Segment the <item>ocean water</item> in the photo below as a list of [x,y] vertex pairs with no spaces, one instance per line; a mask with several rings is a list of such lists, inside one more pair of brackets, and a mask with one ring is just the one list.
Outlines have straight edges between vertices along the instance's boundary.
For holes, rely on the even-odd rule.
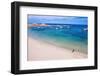
[[88,52],[88,46],[87,48],[88,44],[88,32],[87,27],[88,29],[87,25],[76,25],[72,24],[74,25],[69,24],[71,25],[67,24],[48,24],[48,26],[35,26],[28,28],[28,36],[32,36],[31,37],[45,42],[53,45],[67,49],[69,49],[73,50],[73,49],[80,52],[87,54]]

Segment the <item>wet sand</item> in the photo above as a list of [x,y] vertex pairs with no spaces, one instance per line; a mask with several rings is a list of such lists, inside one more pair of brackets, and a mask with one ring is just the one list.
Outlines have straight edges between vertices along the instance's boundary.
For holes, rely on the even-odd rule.
[[55,46],[44,42],[39,40],[34,39],[30,37],[28,37],[28,58],[27,56],[28,60],[28,61],[32,61],[37,60],[35,61],[40,60],[58,60],[59,59],[60,60],[65,59],[63,60],[68,59],[74,59],[87,58],[87,54],[82,53],[77,51],[72,52],[72,50],[67,49]]

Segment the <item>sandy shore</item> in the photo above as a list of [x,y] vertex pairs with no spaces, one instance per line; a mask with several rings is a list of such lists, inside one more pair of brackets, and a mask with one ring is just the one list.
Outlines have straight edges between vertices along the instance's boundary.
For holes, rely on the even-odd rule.
[[46,43],[43,42],[32,38],[30,37],[28,37],[28,59],[29,61],[34,60],[50,60],[65,59],[74,59],[87,58],[87,55],[79,52],[78,51],[76,52],[77,51],[73,52],[70,50],[59,47]]

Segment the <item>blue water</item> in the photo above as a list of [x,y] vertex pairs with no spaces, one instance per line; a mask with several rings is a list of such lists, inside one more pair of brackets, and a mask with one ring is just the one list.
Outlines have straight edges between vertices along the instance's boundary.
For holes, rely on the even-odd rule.
[[57,46],[64,48],[71,49],[71,50],[76,49],[74,50],[79,50],[80,52],[87,53],[88,38],[88,30],[84,30],[88,28],[87,25],[73,25],[69,24],[71,25],[67,24],[69,25],[65,24],[67,25],[59,24],[52,24],[52,27],[51,24],[48,24],[48,26],[36,26],[29,28],[28,29],[28,35],[32,37],[43,41],[54,45]]

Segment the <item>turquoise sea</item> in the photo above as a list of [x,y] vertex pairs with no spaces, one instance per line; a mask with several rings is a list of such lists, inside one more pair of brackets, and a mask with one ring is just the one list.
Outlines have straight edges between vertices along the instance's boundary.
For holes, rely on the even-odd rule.
[[35,39],[37,39],[50,44],[63,48],[68,49],[74,50],[73,49],[80,52],[87,54],[88,52],[88,46],[87,48],[88,44],[88,32],[87,27],[88,29],[87,25],[80,25],[74,24],[76,25],[72,24],[47,24],[47,26],[35,26],[28,28],[28,36],[30,36]]

